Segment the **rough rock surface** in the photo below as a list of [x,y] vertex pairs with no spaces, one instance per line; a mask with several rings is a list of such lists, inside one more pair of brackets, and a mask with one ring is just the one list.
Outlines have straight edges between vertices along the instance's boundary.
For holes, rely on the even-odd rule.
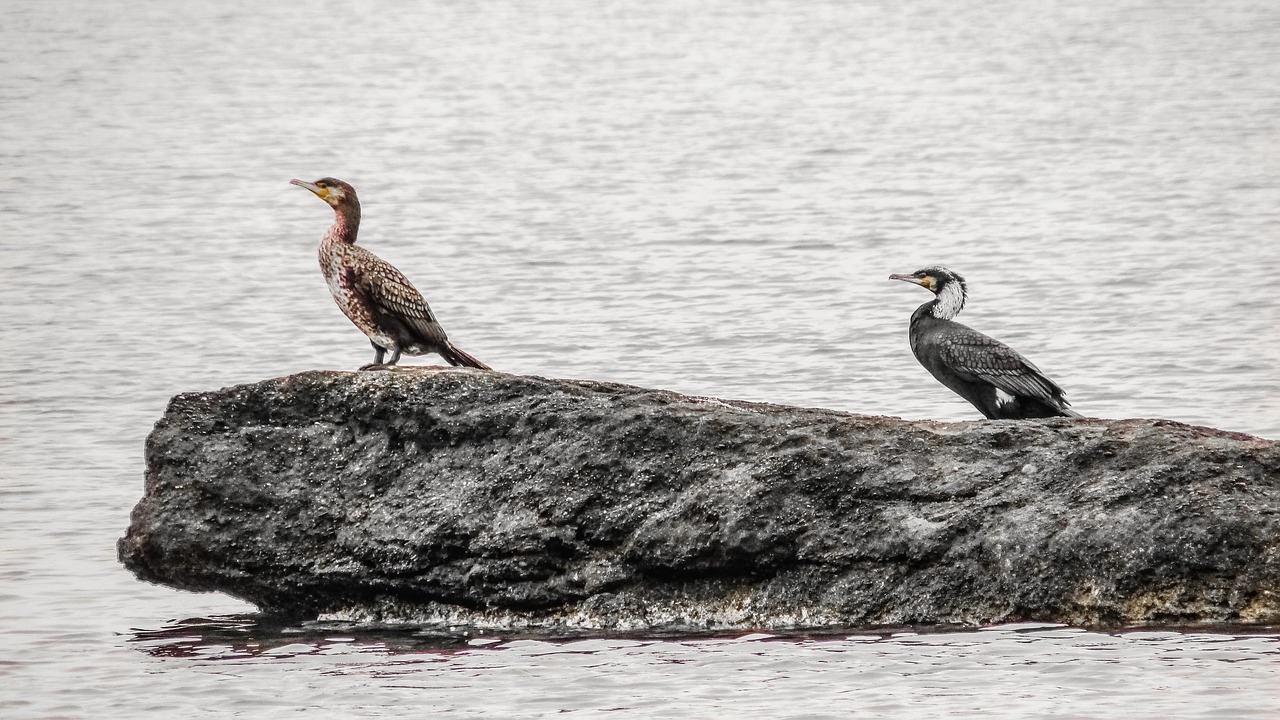
[[623,385],[420,368],[381,372],[315,372],[175,398],[147,441],[146,491],[118,548],[123,563],[145,581],[242,597],[269,613],[293,617],[465,624],[477,627],[638,629],[803,627],[1047,621],[1088,625],[1280,622],[1280,442],[1159,420],[917,421],[693,397]]

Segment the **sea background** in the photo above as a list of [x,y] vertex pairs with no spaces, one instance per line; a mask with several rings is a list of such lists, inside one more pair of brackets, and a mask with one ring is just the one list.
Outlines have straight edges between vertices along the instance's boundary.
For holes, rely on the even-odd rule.
[[906,321],[928,293],[886,277],[940,262],[967,276],[971,298],[961,320],[1016,347],[1062,385],[1079,412],[1098,417],[1161,417],[1280,439],[1280,4],[1265,1],[889,2],[417,2],[203,3],[7,0],[0,12],[0,717],[265,717],[301,710],[315,717],[737,716],[1274,717],[1280,714],[1280,630],[1240,634],[1209,628],[1100,632],[1050,625],[789,637],[603,638],[556,642],[502,636],[446,645],[407,634],[306,632],[264,624],[239,600],[142,584],[115,561],[115,545],[142,490],[143,441],[171,396],[316,369],[352,369],[373,359],[367,343],[330,301],[314,256],[331,211],[288,179],[342,178],[358,187],[365,211],[361,242],[399,267],[423,290],[456,344],[504,372],[616,381],[697,394],[917,418],[972,420],[976,411],[936,383],[909,354]]

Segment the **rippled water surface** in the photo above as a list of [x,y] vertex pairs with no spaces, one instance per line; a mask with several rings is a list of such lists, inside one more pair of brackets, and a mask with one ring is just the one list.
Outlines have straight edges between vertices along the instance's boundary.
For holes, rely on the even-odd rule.
[[340,176],[362,192],[365,243],[415,280],[459,345],[502,371],[621,381],[694,393],[954,421],[977,415],[920,369],[906,346],[906,319],[927,293],[885,278],[937,262],[966,274],[972,295],[962,320],[1015,346],[1062,384],[1081,413],[1105,417],[1164,417],[1280,438],[1280,6],[1270,2],[762,2],[202,3],[11,0],[0,5],[0,716],[131,717],[195,713],[256,716],[298,708],[329,716],[594,714],[831,716],[932,714],[1274,717],[1280,709],[1276,634],[1102,633],[1043,626],[901,636],[536,641],[514,638],[462,647],[399,634],[346,636],[258,625],[239,601],[140,584],[115,562],[114,543],[141,493],[142,441],[172,395],[319,368],[352,368],[373,358],[366,342],[330,302],[314,257],[330,211],[288,179]]

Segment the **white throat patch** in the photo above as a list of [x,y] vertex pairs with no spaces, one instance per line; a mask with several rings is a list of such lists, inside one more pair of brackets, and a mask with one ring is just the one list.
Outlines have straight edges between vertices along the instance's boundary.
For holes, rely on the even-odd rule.
[[953,281],[946,284],[938,294],[932,312],[933,316],[942,319],[953,319],[963,307],[965,302],[965,291],[959,282]]

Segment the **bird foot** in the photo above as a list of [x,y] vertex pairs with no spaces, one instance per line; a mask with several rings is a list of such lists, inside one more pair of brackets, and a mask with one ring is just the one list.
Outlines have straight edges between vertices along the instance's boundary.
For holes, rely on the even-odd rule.
[[386,370],[393,368],[393,365],[382,363],[369,363],[358,368],[359,371]]

